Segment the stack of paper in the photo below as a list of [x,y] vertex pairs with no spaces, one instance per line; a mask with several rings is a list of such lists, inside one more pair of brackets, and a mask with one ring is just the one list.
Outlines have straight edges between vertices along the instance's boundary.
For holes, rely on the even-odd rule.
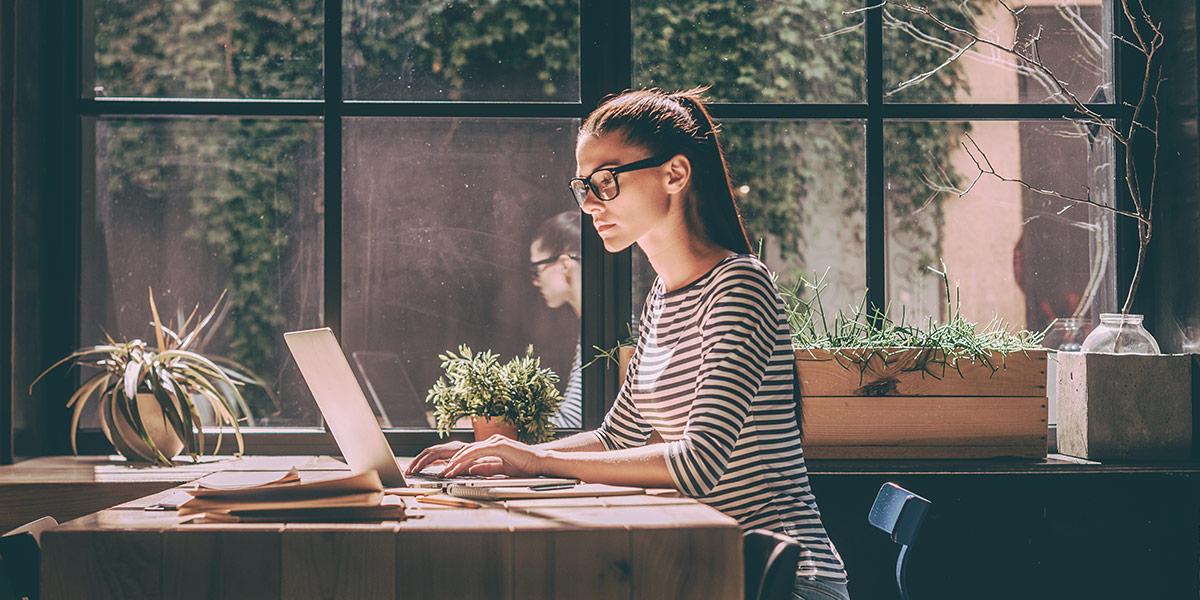
[[238,473],[221,473],[202,479],[196,489],[187,491],[193,497],[179,506],[179,516],[202,514],[205,521],[260,522],[312,521],[322,522],[400,520],[404,518],[404,507],[400,498],[385,498],[381,481],[374,470],[347,476],[328,477],[328,472],[316,480],[303,480],[298,472],[291,470],[284,474]]

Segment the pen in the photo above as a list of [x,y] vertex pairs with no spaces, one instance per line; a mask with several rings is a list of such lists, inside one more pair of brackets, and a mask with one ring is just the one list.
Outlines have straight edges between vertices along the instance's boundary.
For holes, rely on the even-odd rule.
[[573,483],[558,483],[554,484],[547,484],[530,486],[529,489],[535,491],[544,491],[568,489],[572,488],[577,484]]
[[482,507],[479,503],[469,500],[439,496],[420,496],[415,499],[421,503],[433,504],[437,505],[462,508],[471,508],[476,509]]

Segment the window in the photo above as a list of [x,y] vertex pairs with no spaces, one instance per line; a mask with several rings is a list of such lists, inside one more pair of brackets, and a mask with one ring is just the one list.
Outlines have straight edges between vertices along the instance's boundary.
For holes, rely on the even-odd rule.
[[[827,306],[848,306],[864,297],[914,318],[945,317],[947,302],[933,267],[946,262],[969,318],[1040,330],[1055,319],[1113,309],[1116,282],[1115,225],[1107,216],[993,177],[973,182],[981,155],[1006,176],[1064,192],[1085,187],[1100,197],[1117,198],[1113,149],[1065,119],[1072,111],[1052,86],[995,52],[976,47],[949,63],[966,42],[918,15],[857,1],[707,2],[557,0],[481,3],[452,0],[289,0],[277,3],[80,0],[81,139],[80,343],[107,332],[138,336],[149,286],[167,312],[212,302],[227,289],[230,307],[210,348],[247,362],[275,385],[278,396],[254,399],[256,433],[320,426],[319,416],[281,341],[282,331],[325,325],[335,328],[381,423],[398,439],[430,439],[424,396],[440,371],[437,355],[462,343],[512,356],[530,345],[567,383],[576,350],[584,363],[628,334],[654,273],[636,250],[609,257],[575,210],[564,183],[574,172],[574,131],[603,96],[632,86],[685,87],[709,83],[751,239],[784,282],[824,275]],[[1064,3],[1022,2],[1021,33],[1041,30],[1042,52],[1075,92],[1107,118],[1124,118],[1114,65],[1112,0],[1074,0]],[[951,22],[1003,40],[1016,30],[1011,16],[985,1],[930,0],[927,4]],[[574,255],[585,296],[574,305],[529,267],[549,252],[568,256],[553,268],[568,269]],[[615,390],[612,370],[584,369],[584,421],[564,428],[596,426]],[[560,226],[581,228],[574,251],[539,246],[539,232],[557,217]]]

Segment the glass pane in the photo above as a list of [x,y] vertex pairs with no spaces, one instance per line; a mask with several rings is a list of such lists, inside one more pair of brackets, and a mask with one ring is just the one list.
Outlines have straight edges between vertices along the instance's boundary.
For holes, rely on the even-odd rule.
[[[1109,205],[1113,197],[1112,149],[1104,137],[1094,142],[1086,129],[1064,121],[987,121],[939,125],[935,135],[925,123],[897,123],[886,127],[888,232],[887,247],[889,297],[894,315],[903,307],[910,320],[946,319],[948,310],[940,277],[928,269],[944,261],[952,284],[961,292],[961,312],[968,320],[984,323],[999,317],[1014,327],[1040,331],[1057,318],[1093,317],[1116,308],[1112,213],[1090,206],[1051,197],[986,174],[971,184],[980,170],[965,149],[952,143],[967,129],[978,145],[977,158],[990,163],[1001,177],[1023,180],[1034,187],[1083,198],[1090,188],[1092,200]],[[914,137],[950,141],[935,145],[934,158],[914,165],[908,164]]]
[[81,344],[101,342],[106,331],[117,338],[152,340],[147,288],[153,288],[161,318],[174,324],[180,311],[186,316],[197,303],[206,311],[227,290],[226,308],[207,327],[213,336],[195,349],[238,360],[270,383],[278,398],[249,387],[245,391],[255,426],[319,426],[320,416],[283,342],[282,332],[317,326],[321,323],[323,232],[321,125],[315,120],[157,119],[106,118],[94,122],[95,156],[94,192],[83,195]]
[[[822,303],[832,311],[861,300],[865,291],[865,239],[863,141],[864,128],[860,122],[758,121],[729,120],[722,123],[722,137],[735,189],[751,242],[783,286],[795,286],[802,275],[811,281],[824,275],[826,287],[822,293]],[[633,330],[656,275],[643,252],[634,250]]]
[[[506,360],[533,345],[535,354],[560,377],[560,388],[566,389],[579,343],[580,263],[565,256],[540,266],[537,280],[531,276],[531,262],[552,256],[577,254],[579,214],[566,185],[575,172],[574,146],[578,120],[355,118],[345,122],[343,343],[385,427],[429,427],[425,395],[442,372],[437,355],[465,343],[475,351],[494,350]],[[579,419],[571,418],[566,425],[579,427]],[[562,222],[543,225],[557,216]]]
[[94,0],[83,4],[94,8],[84,15],[93,19],[94,40],[84,39],[84,48],[94,48],[94,65],[84,65],[83,96],[88,97],[256,98],[317,98],[322,96],[323,0],[280,0],[274,3],[251,0],[209,0],[198,2],[182,2],[171,0]]
[[[1048,77],[1007,53],[979,42],[954,62],[946,63],[970,43],[970,37],[945,30],[928,17],[890,7],[884,14],[885,98],[894,102],[1033,103],[1067,103],[1067,99]],[[1031,57],[1030,37],[1040,34],[1037,54],[1081,101],[1112,101],[1111,0],[1065,0],[1057,2],[1017,0],[1006,3],[952,0],[936,0],[924,3],[938,19],[1009,48],[1018,40],[1017,50]],[[1003,5],[1020,12],[1019,29],[1013,15]]]
[[577,0],[553,0],[542,2],[472,2],[457,0],[344,0],[344,92],[346,99],[365,100],[527,101],[566,102],[579,101],[579,8]]
[[860,16],[842,15],[848,4],[842,0],[782,0],[774,2],[722,1],[708,0],[683,4],[666,0],[641,0],[633,2],[633,80],[636,87],[660,87],[670,90],[689,88],[704,82],[713,86],[710,95],[720,102],[862,102],[863,92],[864,48]]

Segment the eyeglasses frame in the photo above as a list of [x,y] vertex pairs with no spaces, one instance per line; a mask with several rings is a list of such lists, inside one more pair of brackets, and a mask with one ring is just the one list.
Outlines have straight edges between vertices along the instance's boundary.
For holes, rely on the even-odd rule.
[[[678,153],[664,153],[622,165],[597,169],[586,177],[574,177],[568,181],[568,187],[571,192],[571,197],[581,209],[586,199],[586,193],[581,200],[576,194],[573,185],[576,181],[582,182],[598,200],[606,202],[616,199],[620,193],[619,174],[639,170],[660,166],[675,156]],[[615,191],[611,197],[607,198],[602,197],[598,189],[593,184],[591,180],[596,174],[607,170],[612,174]]]

